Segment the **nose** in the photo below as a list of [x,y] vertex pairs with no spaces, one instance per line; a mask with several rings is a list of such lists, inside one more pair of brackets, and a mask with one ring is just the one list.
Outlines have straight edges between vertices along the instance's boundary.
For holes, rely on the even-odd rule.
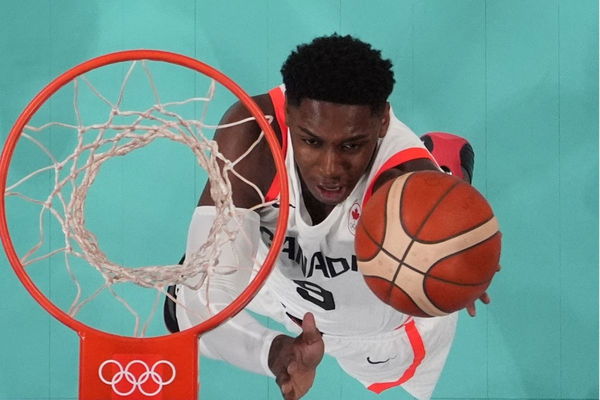
[[320,169],[323,177],[329,179],[339,179],[341,175],[341,161],[339,157],[333,149],[327,149],[323,151],[322,155],[319,160],[320,164]]

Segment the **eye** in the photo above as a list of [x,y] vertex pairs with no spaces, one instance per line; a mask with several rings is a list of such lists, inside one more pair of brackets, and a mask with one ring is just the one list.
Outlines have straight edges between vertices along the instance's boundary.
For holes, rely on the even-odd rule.
[[345,151],[354,151],[358,150],[361,146],[361,144],[355,143],[348,143],[342,145],[342,149]]
[[315,146],[319,144],[319,142],[317,139],[313,138],[303,138],[302,141],[306,144],[310,146]]

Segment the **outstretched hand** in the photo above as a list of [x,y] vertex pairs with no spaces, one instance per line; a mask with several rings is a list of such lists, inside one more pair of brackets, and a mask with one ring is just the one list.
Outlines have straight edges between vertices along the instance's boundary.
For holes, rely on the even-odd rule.
[[302,332],[298,337],[294,338],[284,335],[277,336],[273,341],[269,354],[269,367],[273,372],[285,400],[297,400],[307,393],[314,381],[316,373],[316,368],[322,359],[324,352],[324,343],[316,325],[314,317],[310,312],[303,317]]
[[[471,317],[475,317],[476,315],[476,310],[475,301],[474,301],[469,304],[466,307],[467,312]],[[489,304],[491,300],[491,299],[487,293],[488,292],[484,292],[479,298],[479,300],[485,304]]]

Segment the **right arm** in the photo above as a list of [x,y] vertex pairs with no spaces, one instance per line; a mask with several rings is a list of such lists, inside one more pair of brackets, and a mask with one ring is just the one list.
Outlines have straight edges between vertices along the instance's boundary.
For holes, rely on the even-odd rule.
[[[241,311],[238,315],[215,329],[202,335],[200,342],[202,354],[212,358],[217,358],[252,372],[271,375],[267,360],[271,342],[280,332],[270,330],[264,327],[247,312]],[[233,273],[225,275],[211,274],[208,289],[195,290],[179,284],[177,298],[186,307],[177,307],[177,320],[181,330],[195,325],[229,304],[235,299],[248,283],[250,276],[249,268],[237,268]],[[226,128],[219,128],[215,133],[214,139],[217,143],[219,152],[230,161],[238,159],[259,137],[261,130],[255,122],[251,121]],[[266,141],[264,139],[234,167],[236,171],[255,184],[262,193],[266,192],[275,175],[275,170]],[[215,204],[210,192],[211,186],[209,181],[204,188],[189,227],[186,250],[187,258],[209,239],[211,227],[216,213]],[[240,209],[248,209],[261,203],[260,195],[251,187],[233,174],[229,174],[233,204]],[[248,236],[256,242],[246,253],[244,259],[248,265],[252,266],[258,243],[259,218],[256,213],[248,210],[244,218],[250,231]],[[219,125],[232,124],[250,117],[250,114],[241,103],[235,103],[224,115]],[[218,264],[229,265],[238,263],[236,259],[240,252],[239,245],[241,241],[237,241],[222,249]],[[261,95],[254,98],[266,114],[272,115],[269,105],[268,95]],[[223,168],[223,163],[219,160],[219,166]],[[261,166],[259,175],[257,166]]]
[[[296,338],[265,328],[248,313],[243,311],[231,320],[201,337],[201,350],[203,354],[224,360],[232,364],[254,372],[270,375],[274,375],[285,399],[297,399],[306,393],[314,381],[316,367],[322,358],[324,350],[323,342],[311,314],[307,314],[302,327],[304,332]],[[256,185],[262,194],[266,194],[275,176],[276,171],[267,142],[264,138],[252,151],[236,164],[235,170]],[[260,134],[260,129],[256,123],[251,122],[227,128],[220,129],[214,134],[220,151],[227,159],[234,160],[244,153]],[[236,208],[249,209],[263,202],[255,189],[231,174],[232,196]],[[228,288],[233,280],[247,283],[246,277],[238,277],[228,275],[217,279],[223,279],[229,282],[212,282],[211,297],[226,306],[236,296]],[[249,117],[249,113],[242,105],[236,104],[229,109],[221,121],[221,125],[241,120]],[[270,98],[267,94],[253,97],[266,115],[275,115]],[[193,251],[207,239],[192,234],[193,227],[190,227],[187,252]],[[199,201],[198,206],[213,206],[215,201],[210,197],[210,182],[204,189]],[[280,144],[282,134],[276,123],[272,123]]]

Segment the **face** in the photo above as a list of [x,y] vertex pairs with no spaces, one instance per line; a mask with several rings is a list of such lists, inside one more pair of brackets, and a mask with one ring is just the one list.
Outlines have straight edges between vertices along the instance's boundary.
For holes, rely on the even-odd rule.
[[378,139],[384,137],[389,123],[389,105],[380,113],[373,113],[369,106],[345,105],[308,99],[303,99],[299,106],[289,105],[286,108],[287,121],[290,131],[296,164],[305,187],[313,198],[324,205],[333,206],[343,201],[352,191],[358,181],[366,170],[375,152]]

